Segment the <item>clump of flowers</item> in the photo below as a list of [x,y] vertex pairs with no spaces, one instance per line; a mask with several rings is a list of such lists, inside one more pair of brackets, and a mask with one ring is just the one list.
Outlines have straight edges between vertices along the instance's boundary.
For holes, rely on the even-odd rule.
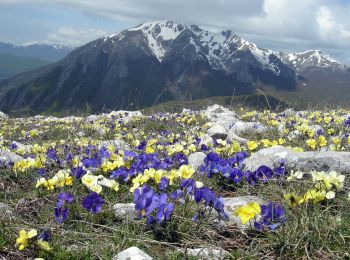
[[[330,200],[335,198],[336,192],[342,189],[345,180],[345,176],[334,171],[329,172],[319,171],[313,171],[309,174],[311,177],[311,182],[314,184],[312,188],[308,189],[303,195],[298,195],[294,193],[286,194],[285,193],[284,197],[289,203],[293,207],[297,206],[310,201],[315,204],[323,201],[327,199]],[[290,180],[297,179],[301,179],[305,174],[297,170],[297,172],[292,172],[291,176],[286,179]]]
[[23,229],[21,231],[20,229],[18,236],[16,240],[16,245],[18,249],[22,251],[28,247],[32,244],[36,243],[42,250],[47,251],[51,250],[51,248],[48,242],[50,239],[48,232],[44,231],[38,235],[38,231],[36,229],[32,229],[28,231],[27,231]]

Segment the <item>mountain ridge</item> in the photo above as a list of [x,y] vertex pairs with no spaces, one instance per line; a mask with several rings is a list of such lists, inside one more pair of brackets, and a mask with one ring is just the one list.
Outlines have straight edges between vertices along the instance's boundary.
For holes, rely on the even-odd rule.
[[[28,106],[36,112],[87,108],[97,112],[103,109],[130,108],[131,104],[134,108],[151,106],[156,103],[172,100],[189,100],[217,96],[245,95],[254,94],[259,85],[271,86],[277,91],[296,92],[302,87],[315,88],[313,81],[316,74],[320,83],[326,82],[318,76],[327,70],[331,77],[345,74],[341,89],[348,88],[348,68],[340,69],[341,65],[330,58],[315,51],[309,55],[298,57],[303,54],[288,54],[262,48],[241,38],[231,31],[211,32],[202,29],[195,25],[187,25],[166,21],[146,23],[114,34],[101,37],[76,49],[60,61],[41,69],[29,72],[0,83],[0,109],[7,111]],[[304,58],[305,62],[299,61]]]

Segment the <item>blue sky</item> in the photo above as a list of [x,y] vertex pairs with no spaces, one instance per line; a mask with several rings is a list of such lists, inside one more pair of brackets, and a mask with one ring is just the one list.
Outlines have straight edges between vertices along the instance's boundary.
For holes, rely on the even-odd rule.
[[157,20],[171,20],[184,23],[195,24],[213,31],[226,30],[231,30],[248,40],[254,42],[259,46],[276,50],[291,51],[301,51],[309,49],[320,49],[329,53],[337,59],[350,65],[350,0],[251,0],[247,1],[233,0],[135,0],[0,0],[0,41],[21,44],[25,44],[33,42],[54,43],[77,46],[83,44],[106,34],[110,34],[145,22]]

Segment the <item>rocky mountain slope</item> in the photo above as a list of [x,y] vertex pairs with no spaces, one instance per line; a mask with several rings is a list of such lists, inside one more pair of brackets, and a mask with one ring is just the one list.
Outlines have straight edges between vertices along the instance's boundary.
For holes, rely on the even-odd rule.
[[[27,107],[35,112],[50,111],[61,111],[67,108],[96,111],[101,109],[142,107],[169,100],[184,100],[202,98],[213,96],[229,96],[255,93],[257,85],[270,86],[276,91],[296,92],[300,84],[312,82],[302,74],[317,62],[316,55],[286,54],[260,48],[229,31],[215,33],[203,30],[197,26],[179,24],[169,21],[147,23],[95,40],[75,50],[59,62],[0,83],[0,109],[8,111]],[[332,61],[327,62],[322,60],[322,64],[335,65]]]

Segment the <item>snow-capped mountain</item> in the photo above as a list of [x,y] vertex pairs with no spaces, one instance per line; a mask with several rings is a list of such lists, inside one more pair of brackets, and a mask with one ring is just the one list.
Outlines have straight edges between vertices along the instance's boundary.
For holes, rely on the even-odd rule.
[[227,71],[228,73],[232,71],[232,65],[241,59],[239,53],[243,51],[250,52],[255,59],[266,69],[270,70],[276,74],[280,72],[276,63],[276,53],[270,50],[259,48],[254,44],[247,41],[236,35],[230,31],[226,31],[215,33],[200,29],[198,26],[192,25],[177,24],[171,21],[159,21],[142,24],[134,28],[115,34],[110,35],[103,37],[104,41],[111,41],[114,43],[123,39],[128,32],[142,32],[148,44],[148,47],[160,63],[166,58],[167,54],[172,52],[174,45],[174,41],[183,34],[190,34],[187,44],[193,46],[198,57],[209,62],[213,69]]
[[286,64],[290,66],[298,72],[302,72],[306,70],[319,70],[326,69],[336,71],[344,71],[348,67],[340,63],[325,52],[318,50],[309,50],[304,52],[290,53],[279,53],[280,59]]
[[46,61],[54,62],[59,60],[63,58],[75,48],[71,47],[55,44],[51,44],[33,43],[22,45],[15,45],[11,43],[6,43],[0,42],[0,54],[9,54],[14,55],[20,57],[27,57],[39,59]]
[[[131,104],[137,107],[149,106],[155,103],[165,101],[203,98],[213,96],[225,96],[254,94],[258,86],[265,86],[280,91],[298,91],[300,85],[311,87],[315,73],[304,73],[303,68],[317,66],[322,70],[328,64],[333,66],[335,62],[319,52],[311,54],[287,54],[261,48],[247,41],[230,31],[210,32],[193,25],[180,24],[169,21],[161,21],[142,24],[133,28],[100,38],[74,50],[62,60],[38,70],[26,73],[6,81],[0,82],[0,91],[7,90],[0,98],[0,110],[7,111],[25,106],[30,107],[36,112],[69,109],[83,109],[87,107],[92,110],[126,108]],[[322,73],[317,74],[317,82],[334,85],[334,72],[327,69],[330,80],[326,81]],[[349,84],[346,75],[337,86]],[[298,84],[302,77],[303,84]]]

